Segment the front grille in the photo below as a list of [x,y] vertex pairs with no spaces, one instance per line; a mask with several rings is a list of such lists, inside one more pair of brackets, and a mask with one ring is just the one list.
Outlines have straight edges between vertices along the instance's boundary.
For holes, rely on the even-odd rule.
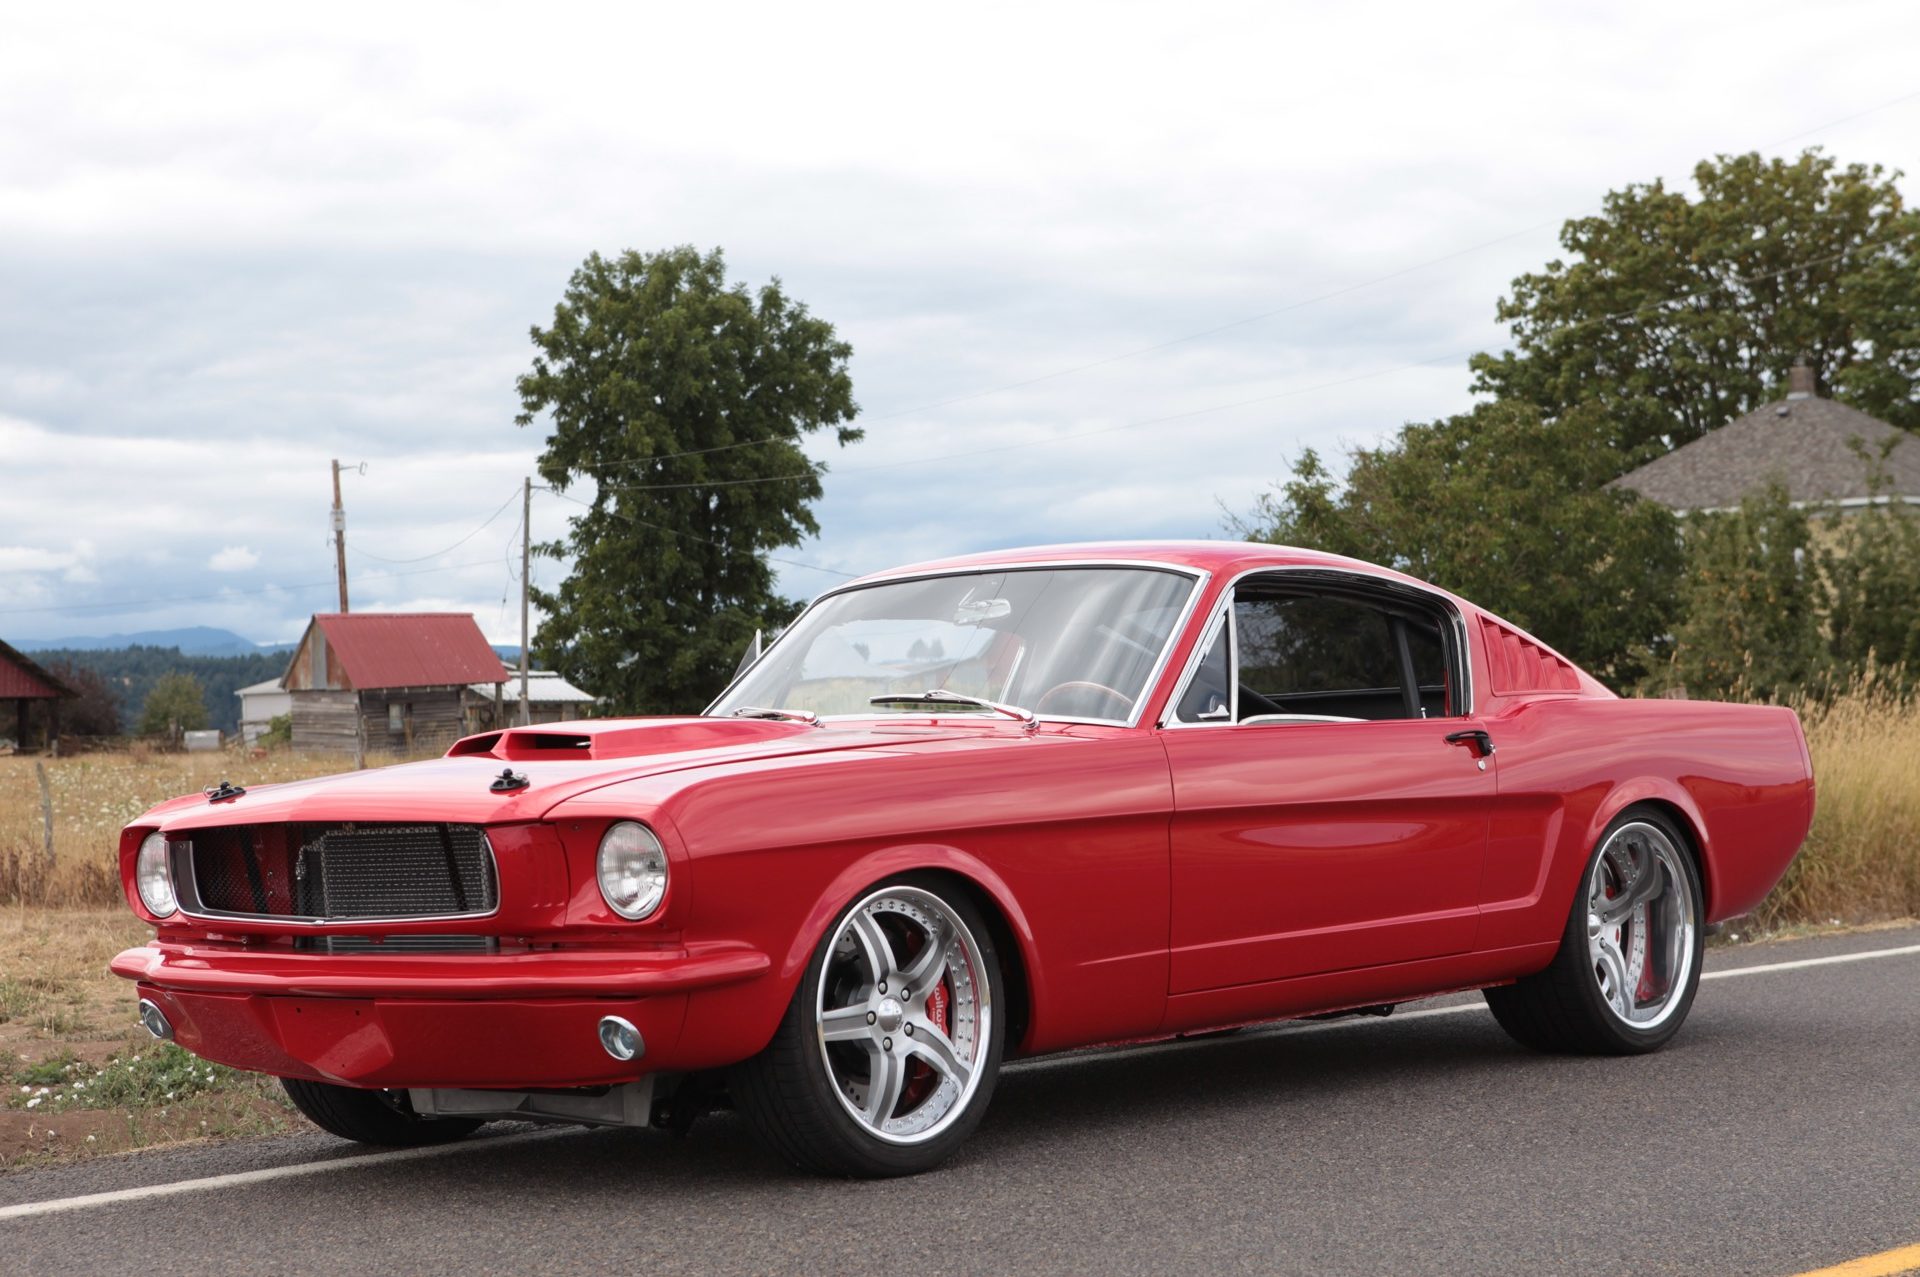
[[175,879],[188,913],[320,921],[479,916],[494,912],[499,899],[492,849],[481,827],[455,824],[265,824],[192,831],[170,842]]
[[334,955],[359,954],[381,955],[461,953],[497,953],[499,949],[498,937],[461,934],[423,934],[413,933],[381,936],[339,935],[304,937],[297,942],[297,949]]

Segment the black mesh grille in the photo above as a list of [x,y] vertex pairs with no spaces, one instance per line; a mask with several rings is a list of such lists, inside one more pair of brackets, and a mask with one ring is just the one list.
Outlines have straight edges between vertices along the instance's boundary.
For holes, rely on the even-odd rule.
[[497,907],[497,882],[490,848],[481,829],[470,825],[246,825],[192,832],[172,845],[176,874],[200,910],[212,913],[333,920],[388,919],[487,914]]
[[336,954],[371,954],[496,953],[499,949],[498,937],[457,934],[399,934],[384,936],[339,935],[303,937],[296,946],[303,950]]

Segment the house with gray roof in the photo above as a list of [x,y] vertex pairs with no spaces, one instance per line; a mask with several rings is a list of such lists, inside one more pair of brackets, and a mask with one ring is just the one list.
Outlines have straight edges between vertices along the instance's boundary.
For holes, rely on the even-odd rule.
[[[1920,438],[1844,404],[1817,395],[1812,370],[1799,363],[1790,370],[1787,397],[1754,410],[1614,481],[1613,485],[1630,489],[1679,513],[1737,508],[1742,498],[1776,479],[1785,483],[1791,501],[1798,506],[1835,505],[1844,510],[1887,499],[1920,505]],[[1882,487],[1875,493],[1871,480],[1875,466],[1881,469]],[[1878,459],[1890,440],[1894,441],[1884,461]]]

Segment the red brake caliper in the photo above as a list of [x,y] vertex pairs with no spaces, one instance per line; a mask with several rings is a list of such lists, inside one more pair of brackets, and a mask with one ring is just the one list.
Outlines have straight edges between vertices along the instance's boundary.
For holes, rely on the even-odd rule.
[[948,1018],[950,998],[943,980],[927,997],[927,1017],[944,1033],[951,1035],[951,1028]]

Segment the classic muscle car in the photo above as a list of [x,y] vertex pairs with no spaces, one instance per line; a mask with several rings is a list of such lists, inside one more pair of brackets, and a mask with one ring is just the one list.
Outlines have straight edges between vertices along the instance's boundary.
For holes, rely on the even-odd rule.
[[1814,805],[1810,758],[1795,714],[1767,706],[1622,699],[1516,626],[1442,590],[1367,563],[1284,547],[1199,542],[1055,547],[961,558],[874,575],[822,595],[700,715],[512,727],[457,741],[441,759],[251,790],[229,785],[156,806],[121,835],[126,898],[157,936],[115,958],[151,1031],[213,1061],[279,1076],[297,1107],[331,1133],[381,1145],[456,1138],[492,1118],[674,1126],[731,1104],[791,1161],[820,1172],[891,1176],[936,1165],[982,1120],[1003,1058],[1394,1005],[1447,991],[1482,988],[1497,1022],[1527,1046],[1557,1052],[1646,1053],[1673,1037],[1695,997],[1707,929],[1760,903],[1801,846]]

